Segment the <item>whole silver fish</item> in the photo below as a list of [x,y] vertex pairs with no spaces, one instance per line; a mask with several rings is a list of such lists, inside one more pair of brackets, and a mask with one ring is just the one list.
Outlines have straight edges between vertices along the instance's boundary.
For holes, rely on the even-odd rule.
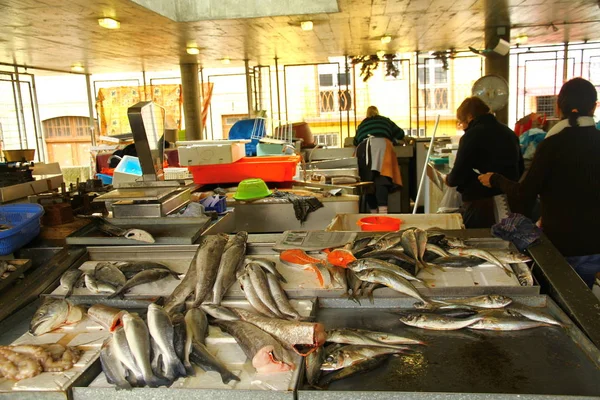
[[387,355],[381,355],[375,357],[366,359],[363,361],[357,362],[351,366],[337,370],[321,378],[316,386],[320,388],[325,388],[333,381],[345,379],[352,376],[375,369],[384,363],[387,358]]
[[420,303],[415,303],[414,307],[418,309],[446,309],[466,307],[473,307],[491,309],[503,308],[512,303],[512,299],[506,296],[493,294],[491,295],[484,295],[466,298],[452,299],[446,299],[440,302],[432,301],[428,304]]
[[[349,329],[333,329],[327,331],[327,342],[354,345],[364,345],[380,347],[385,347],[401,349],[406,349],[406,346],[400,346],[397,344],[392,344],[379,341],[371,338],[360,333],[360,331]],[[415,341],[411,341],[411,345],[415,343]],[[422,341],[417,343],[422,344]]]
[[552,326],[551,324],[544,322],[530,320],[525,318],[509,317],[499,317],[485,316],[484,318],[469,326],[468,327],[469,329],[503,331],[513,331],[529,329],[540,327]]
[[212,304],[220,304],[221,300],[228,290],[236,280],[236,272],[243,262],[246,251],[248,233],[243,231],[230,238],[225,247],[222,255],[213,287],[212,298]]
[[321,346],[307,356],[305,358],[306,376],[308,383],[312,386],[316,386],[321,375],[321,366],[323,362],[324,354],[323,347]]
[[109,284],[117,288],[123,287],[127,281],[127,279],[123,273],[116,266],[109,263],[99,263],[94,270],[94,277],[97,281],[101,281]]
[[150,361],[150,335],[145,323],[139,316],[127,313],[122,318],[126,338],[132,355],[141,373],[144,382],[151,387],[156,387],[169,384],[169,382],[156,377],[153,373]]
[[162,362],[164,366],[164,376],[168,379],[172,381],[181,376],[182,377],[186,376],[186,370],[175,352],[174,343],[174,331],[171,319],[163,308],[153,303],[148,306],[148,313],[147,317],[148,327],[148,331],[156,343],[162,356]]
[[538,308],[534,307],[527,306],[523,304],[513,302],[505,308],[509,311],[515,312],[530,320],[537,321],[549,324],[558,326],[562,326],[562,324],[550,315],[543,311]]
[[61,276],[60,281],[61,288],[67,290],[66,294],[64,296],[65,298],[70,296],[74,289],[77,282],[82,275],[82,271],[76,268],[74,269],[69,269]]
[[426,250],[427,244],[428,239],[427,232],[423,230],[416,228],[414,231],[417,243],[418,257],[419,260],[423,261],[423,258]]
[[344,331],[350,330],[360,335],[382,343],[389,344],[416,344],[421,345],[425,343],[420,340],[416,338],[403,335],[397,335],[385,332],[372,331],[368,330],[358,329],[344,329]]
[[29,325],[29,331],[32,335],[37,336],[51,331],[58,328],[64,324],[68,317],[71,305],[67,300],[61,299],[46,298],[41,305],[36,311]]
[[419,328],[431,330],[440,330],[444,331],[449,330],[458,330],[472,325],[478,321],[484,318],[484,316],[478,315],[462,319],[453,318],[441,315],[433,314],[412,314],[400,317],[400,321],[407,325]]
[[191,362],[199,366],[206,371],[214,371],[220,373],[223,384],[227,384],[231,381],[240,381],[240,378],[227,369],[227,367],[208,351],[207,347],[203,344],[193,340],[193,346],[190,358]]
[[268,307],[271,313],[279,318],[285,318],[285,316],[279,309],[271,293],[267,277],[262,268],[256,264],[250,263],[246,268],[247,273],[250,278],[252,285],[263,304]]
[[176,313],[171,316],[174,332],[173,344],[178,358],[181,360],[185,360],[185,352],[186,330],[186,325],[184,315],[180,313]]
[[114,348],[113,339],[111,335],[103,344],[100,353],[100,358],[102,369],[109,383],[116,385],[116,389],[131,389],[131,384],[126,380],[127,373],[126,369],[122,363],[118,359],[114,353]]
[[442,257],[446,257],[451,255],[449,253],[438,245],[431,243],[427,243],[426,248],[426,250],[431,252]]
[[437,258],[429,262],[429,264],[436,265],[444,267],[457,268],[468,268],[477,266],[482,264],[486,261],[477,257],[453,256],[451,255]]
[[231,321],[240,320],[239,316],[229,309],[225,307],[205,303],[201,305],[202,310],[209,315],[217,320],[224,320]]
[[107,297],[110,299],[118,296],[122,297],[132,288],[136,286],[157,281],[162,279],[170,275],[170,272],[163,269],[153,269],[149,270],[144,270],[138,273],[132,278],[126,282],[127,283],[114,293]]
[[507,267],[494,256],[492,254],[485,250],[473,248],[462,247],[460,248],[449,248],[448,251],[451,254],[458,256],[471,256],[480,258],[498,267],[503,269],[508,276],[513,276],[514,274],[512,270]]
[[163,269],[169,272],[175,279],[179,280],[179,274],[171,269],[165,265],[157,262],[149,261],[140,261],[136,262],[130,262],[122,264],[117,266],[127,279],[130,279],[138,273],[145,270],[154,269]]
[[381,251],[390,249],[400,244],[402,237],[402,232],[392,232],[381,237],[377,240],[373,246],[375,249]]
[[496,249],[489,249],[488,252],[502,263],[510,264],[521,263],[526,263],[532,261],[532,258],[529,256],[515,251]]
[[333,371],[348,367],[379,356],[390,354],[398,354],[407,352],[408,348],[406,347],[402,349],[397,348],[359,345],[348,345],[350,346],[345,346],[335,351],[331,354],[325,356],[325,359],[321,366],[321,370],[326,371]]
[[190,355],[192,351],[194,341],[205,344],[208,328],[208,321],[205,313],[200,308],[192,308],[185,313],[186,338],[184,350],[184,366],[189,370],[191,366],[190,359]]
[[406,253],[415,259],[416,263],[417,270],[427,269],[427,265],[423,263],[421,258],[416,235],[414,230],[406,230],[403,234],[401,239],[401,243],[402,247]]
[[348,290],[348,284],[346,276],[345,269],[340,267],[338,267],[328,264],[326,266],[329,271],[332,281],[337,283],[337,286],[341,287],[346,294]]
[[301,316],[291,304],[277,277],[271,273],[267,273],[266,275],[270,292],[272,295],[275,302],[280,313],[288,317],[295,319],[301,319]]
[[387,271],[386,272],[392,273],[410,281],[414,281],[424,283],[424,281],[412,275],[402,268],[388,262],[379,259],[363,258],[349,263],[347,267],[356,273],[361,271],[374,269],[373,270]]
[[[164,309],[170,314],[181,311],[180,308],[183,308],[185,301],[194,291],[196,283],[197,271],[197,258],[199,250],[203,245],[202,243],[207,243],[207,239],[204,238],[193,258],[184,277],[165,302]],[[208,236],[206,238],[209,238],[213,236]]]
[[406,279],[398,275],[389,272],[378,270],[364,270],[356,273],[358,278],[364,281],[381,284],[390,288],[398,292],[417,299],[425,303],[430,303],[429,299],[419,293],[419,291]]
[[87,289],[93,293],[108,293],[113,294],[117,291],[116,287],[108,283],[97,280],[94,275],[93,271],[87,273],[84,275],[85,285]]
[[[228,241],[227,235],[223,234],[216,234],[218,235],[207,236],[199,246],[196,256],[196,261],[197,265],[196,269],[196,273],[194,306],[196,307],[200,305],[211,291],[214,285],[216,277],[218,272],[221,259]],[[237,261],[235,260],[228,260],[231,262]]]
[[522,263],[512,264],[511,267],[515,273],[516,277],[519,282],[521,286],[534,286],[534,280],[533,275],[531,271],[527,265]]
[[262,300],[254,287],[250,277],[248,273],[243,273],[238,279],[242,287],[245,296],[248,301],[257,312],[263,315],[273,317],[277,316],[266,306]]
[[286,372],[295,368],[294,364],[290,355],[276,339],[261,329],[245,321],[218,321],[217,325],[233,336],[246,355],[251,361],[254,368],[260,373]]
[[113,353],[118,360],[131,372],[130,379],[135,386],[140,385],[144,383],[144,379],[141,370],[138,366],[129,346],[126,336],[125,331],[123,327],[119,327],[114,332],[112,337],[113,339]]
[[261,266],[264,270],[269,272],[276,276],[278,280],[284,283],[287,283],[287,281],[276,268],[276,263],[270,260],[262,258],[251,257],[247,257],[246,263],[255,263]]

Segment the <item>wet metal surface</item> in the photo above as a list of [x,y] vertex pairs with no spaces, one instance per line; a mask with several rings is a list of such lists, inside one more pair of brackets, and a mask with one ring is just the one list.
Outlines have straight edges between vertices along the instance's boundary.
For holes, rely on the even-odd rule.
[[[548,327],[512,332],[472,331],[466,329],[449,332],[429,331],[403,326],[391,309],[352,309],[320,308],[316,319],[325,324],[327,329],[345,327],[366,329],[398,333],[406,332],[423,339],[428,346],[416,346],[416,354],[391,357],[380,368],[350,379],[334,382],[329,386],[328,391],[368,391],[487,393],[600,396],[600,368],[596,350],[596,362],[571,338],[572,334],[564,328]],[[348,396],[341,392],[339,396]],[[299,398],[303,398],[301,390]],[[328,393],[327,397],[335,397]],[[306,387],[302,390],[312,390]]]

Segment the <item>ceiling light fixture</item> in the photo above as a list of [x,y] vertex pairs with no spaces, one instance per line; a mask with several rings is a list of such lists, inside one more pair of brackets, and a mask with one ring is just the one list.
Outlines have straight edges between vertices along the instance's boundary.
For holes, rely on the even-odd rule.
[[526,44],[528,40],[528,36],[526,35],[518,35],[515,40],[516,44],[521,45]]
[[99,25],[104,28],[109,29],[119,29],[120,27],[120,22],[112,18],[108,17],[103,17],[105,18],[99,18],[98,21]]
[[81,73],[86,71],[85,70],[85,69],[81,63],[76,63],[72,65],[71,70],[73,72]]
[[382,36],[380,40],[381,40],[381,43],[386,44],[390,43],[392,39],[392,37],[388,35],[383,35],[385,36]]
[[191,55],[196,55],[200,53],[200,49],[196,47],[187,47],[186,50],[187,53]]
[[310,21],[303,21],[300,23],[302,31],[311,31],[313,28],[313,22],[309,20]]
[[383,59],[386,53],[384,50],[381,50],[376,53],[379,59]]
[[224,64],[230,64],[231,62],[232,61],[228,58],[225,58],[221,59],[221,62]]

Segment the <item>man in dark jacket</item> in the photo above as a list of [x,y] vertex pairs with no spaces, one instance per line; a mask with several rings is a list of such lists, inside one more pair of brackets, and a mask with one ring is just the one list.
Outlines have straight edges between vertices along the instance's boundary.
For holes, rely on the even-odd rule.
[[505,125],[500,123],[490,111],[489,107],[480,99],[476,97],[471,97],[464,100],[457,110],[457,117],[459,124],[465,127],[465,133],[461,140],[453,169],[446,179],[448,186],[455,187],[461,193],[463,202],[463,219],[466,228],[490,228],[495,222],[493,197],[502,193],[499,189],[487,188],[478,181],[478,175],[490,172],[499,173],[513,180],[518,181],[524,169],[523,160],[520,150],[518,138],[512,130]]

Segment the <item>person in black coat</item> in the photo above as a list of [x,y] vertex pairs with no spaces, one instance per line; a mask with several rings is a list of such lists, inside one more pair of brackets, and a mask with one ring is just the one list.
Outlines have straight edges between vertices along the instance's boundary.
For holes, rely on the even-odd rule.
[[457,187],[458,192],[462,194],[463,206],[463,221],[467,229],[491,227],[495,222],[493,197],[502,193],[499,189],[484,187],[478,180],[478,175],[490,172],[498,173],[512,180],[518,181],[524,169],[524,165],[517,136],[511,129],[497,120],[483,100],[477,97],[469,97],[463,101],[457,110],[457,119],[460,126],[464,127],[465,133],[460,141],[458,151],[452,171],[446,176],[446,183],[451,187]]

